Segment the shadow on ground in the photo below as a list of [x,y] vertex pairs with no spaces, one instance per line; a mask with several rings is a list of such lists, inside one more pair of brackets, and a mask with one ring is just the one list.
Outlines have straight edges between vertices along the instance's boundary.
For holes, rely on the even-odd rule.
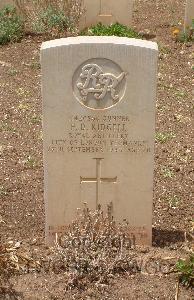
[[[165,230],[161,229],[153,228],[153,246],[160,247],[162,248],[165,247],[177,244],[178,243],[184,243],[186,240],[184,231],[176,230]],[[192,237],[191,236],[187,236],[187,241],[192,241]]]
[[0,300],[6,300],[4,299],[13,300],[23,300],[24,298],[23,293],[22,293],[15,291],[13,287],[11,286],[9,287],[0,287]]

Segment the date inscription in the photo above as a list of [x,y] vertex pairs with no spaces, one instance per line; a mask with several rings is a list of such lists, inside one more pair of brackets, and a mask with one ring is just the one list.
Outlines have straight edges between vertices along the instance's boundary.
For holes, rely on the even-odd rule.
[[60,139],[52,138],[50,143],[47,147],[47,151],[50,153],[109,153],[130,153],[139,154],[150,153],[151,149],[148,141],[144,140],[135,140],[131,139],[130,134],[131,121],[128,116],[113,116],[107,115],[99,117],[93,116],[82,116],[74,115],[70,120],[64,134]]

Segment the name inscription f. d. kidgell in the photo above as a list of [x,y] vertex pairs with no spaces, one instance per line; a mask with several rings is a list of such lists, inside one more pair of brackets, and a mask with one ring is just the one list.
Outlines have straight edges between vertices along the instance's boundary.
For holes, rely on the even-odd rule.
[[73,78],[73,84],[74,94],[79,102],[83,105],[89,108],[94,109],[98,109],[100,110],[109,108],[117,104],[122,98],[125,92],[126,78],[127,73],[121,70],[121,68],[115,63],[109,60],[97,58],[87,61],[80,66],[76,71]]

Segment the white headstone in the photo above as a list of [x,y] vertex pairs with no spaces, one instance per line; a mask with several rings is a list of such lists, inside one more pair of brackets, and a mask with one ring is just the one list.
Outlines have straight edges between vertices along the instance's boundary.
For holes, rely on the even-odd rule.
[[157,46],[154,42],[133,39],[113,37],[73,37],[43,43],[41,51],[42,72],[44,155],[46,222],[46,240],[49,244],[55,238],[55,234],[63,231],[66,227],[76,216],[77,208],[82,208],[85,201],[91,209],[96,209],[100,203],[103,210],[107,210],[108,205],[112,207],[112,213],[116,221],[128,220],[131,227],[131,235],[136,238],[136,243],[151,244],[152,238],[152,204],[155,112],[156,77],[157,61]]
[[185,31],[187,31],[187,29],[191,27],[192,23],[192,20],[194,20],[194,0],[187,0],[186,4],[185,17]]
[[83,29],[90,26],[95,25],[100,22],[105,25],[109,25],[117,22],[127,26],[130,26],[132,21],[133,0],[122,0],[118,1],[114,0],[83,0],[83,8],[84,12],[81,18],[80,23],[80,29]]

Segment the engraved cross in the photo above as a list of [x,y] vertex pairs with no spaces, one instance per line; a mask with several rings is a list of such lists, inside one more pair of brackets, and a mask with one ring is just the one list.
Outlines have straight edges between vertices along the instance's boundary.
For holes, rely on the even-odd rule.
[[80,175],[80,184],[85,183],[95,183],[96,185],[96,209],[98,208],[99,202],[99,190],[100,184],[104,182],[107,183],[116,183],[117,181],[117,176],[112,178],[109,178],[101,177],[101,161],[104,159],[102,158],[94,158],[96,161],[96,177],[92,177],[88,178],[82,177]]

